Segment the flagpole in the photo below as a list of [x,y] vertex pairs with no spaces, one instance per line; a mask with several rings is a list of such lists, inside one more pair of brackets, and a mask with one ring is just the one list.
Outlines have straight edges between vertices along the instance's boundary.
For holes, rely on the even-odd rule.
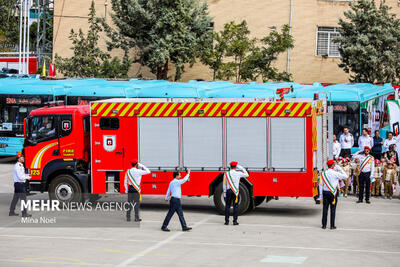
[[23,0],[20,0],[20,10],[19,8],[20,16],[20,23],[19,40],[19,61],[18,72],[20,75],[22,71],[21,60],[22,44],[22,10],[23,12],[22,6]]

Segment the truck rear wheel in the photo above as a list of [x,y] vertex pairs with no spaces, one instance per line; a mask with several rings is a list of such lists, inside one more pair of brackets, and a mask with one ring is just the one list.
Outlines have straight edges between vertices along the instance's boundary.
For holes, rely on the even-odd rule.
[[[239,188],[239,200],[238,198],[239,205],[238,210],[238,214],[241,215],[247,211],[249,207],[250,203],[250,195],[249,191],[246,186],[242,183],[240,183]],[[216,188],[214,194],[213,198],[215,206],[217,210],[220,214],[225,214],[225,200],[223,194],[223,187],[221,182]],[[231,207],[231,214],[233,214],[233,207]]]
[[52,180],[49,186],[49,193],[50,199],[54,200],[58,200],[61,202],[74,202],[81,201],[82,197],[82,189],[79,183],[75,178],[70,175],[65,174],[61,174]]
[[262,204],[266,198],[265,196],[256,196],[254,200],[255,204],[255,206],[258,206]]

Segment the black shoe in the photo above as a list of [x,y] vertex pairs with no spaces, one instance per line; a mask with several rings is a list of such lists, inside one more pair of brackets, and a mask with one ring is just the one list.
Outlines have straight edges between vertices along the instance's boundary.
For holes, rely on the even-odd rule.
[[167,227],[163,228],[162,226],[161,230],[166,232],[170,232],[170,231]]
[[336,226],[331,226],[330,229],[332,230],[336,229]]
[[239,225],[239,223],[237,222],[233,222],[233,225]]
[[315,204],[320,204],[320,200],[315,200]]
[[361,200],[359,200],[355,203],[362,203],[364,201]]
[[139,222],[143,220],[142,219],[135,219],[135,222]]
[[129,223],[131,220],[131,219],[132,218],[128,217],[126,218]]
[[17,216],[20,214],[13,212],[9,212],[9,216]]
[[367,205],[368,204],[372,204],[371,203],[369,200],[366,200]]
[[191,227],[186,227],[181,230],[183,231],[189,231],[193,228]]
[[24,214],[23,213],[22,217],[32,217],[32,215],[30,214],[26,214],[28,213]]
[[224,225],[229,225],[229,222],[225,222]]
[[326,226],[323,226],[320,228],[325,229],[326,229]]

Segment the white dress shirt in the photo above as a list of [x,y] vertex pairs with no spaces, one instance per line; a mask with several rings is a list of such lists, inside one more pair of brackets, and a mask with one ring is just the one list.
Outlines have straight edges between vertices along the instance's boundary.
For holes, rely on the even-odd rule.
[[333,142],[333,156],[336,160],[339,156],[341,151],[341,145],[338,140],[335,140],[334,144]]
[[341,149],[351,149],[353,147],[354,143],[354,138],[352,134],[350,133],[349,132],[346,136],[344,133],[340,136]]
[[389,151],[389,146],[393,144],[396,144],[397,142],[396,138],[393,137],[392,139],[385,139],[384,144],[383,143],[384,150],[383,152]]
[[25,183],[25,181],[30,179],[31,177],[31,175],[27,174],[25,174],[25,169],[23,164],[19,162],[18,162],[14,165],[13,174],[13,178],[14,182]]
[[366,136],[363,135],[359,137],[358,141],[358,145],[361,151],[363,151],[365,146],[367,146],[371,149],[372,149],[374,142],[373,143],[373,138],[368,135]]
[[[327,179],[334,189],[335,188],[339,188],[339,180],[348,178],[347,174],[346,173],[339,165],[335,165],[334,169],[330,168],[328,170],[324,171],[326,179]],[[322,199],[322,192],[325,191],[331,192],[322,180],[319,184],[320,199]]]
[[182,179],[174,179],[170,182],[167,193],[166,192],[165,200],[168,200],[170,195],[172,197],[180,199],[181,197],[181,185],[189,180],[189,174],[188,174]]
[[[239,191],[240,178],[249,176],[248,172],[241,166],[239,165],[237,165],[236,170],[232,169],[229,172],[230,176],[232,179],[234,185]],[[225,196],[227,190],[230,189],[231,189],[228,182],[227,183],[223,183],[223,190]]]
[[[374,158],[370,155],[368,155],[372,157],[369,164],[368,164],[360,171],[363,173],[371,172],[371,177],[374,177],[374,171],[375,167]],[[363,153],[359,153],[354,155],[354,158],[359,160],[359,161],[358,165],[360,166],[361,169],[361,165],[366,157],[368,157]]]
[[[139,168],[134,167],[126,171],[129,172],[135,181],[138,186],[139,184],[139,189],[140,187],[142,175],[150,174],[151,172],[147,167],[142,164],[139,163],[137,164]],[[124,183],[125,189],[125,193],[128,193],[129,185],[132,185],[129,179],[126,179]]]

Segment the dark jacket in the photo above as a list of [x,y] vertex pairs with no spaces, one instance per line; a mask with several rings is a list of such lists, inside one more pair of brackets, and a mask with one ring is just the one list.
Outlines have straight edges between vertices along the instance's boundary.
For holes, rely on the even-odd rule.
[[384,141],[383,140],[380,136],[378,139],[375,135],[373,138],[373,140],[374,144],[371,150],[372,153],[381,153],[382,151],[382,144],[380,144]]

